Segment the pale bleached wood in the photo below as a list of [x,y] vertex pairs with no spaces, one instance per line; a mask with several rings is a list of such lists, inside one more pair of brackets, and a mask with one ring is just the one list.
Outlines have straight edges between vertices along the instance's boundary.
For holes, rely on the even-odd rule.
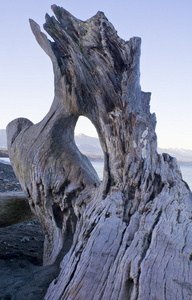
[[[34,21],[30,21],[32,30],[39,44],[52,60],[55,79],[55,97],[49,112],[41,122],[35,125],[23,118],[12,121],[7,128],[9,155],[15,172],[23,189],[28,196],[31,209],[37,216],[45,232],[44,265],[60,262],[60,274],[51,284],[44,299],[82,300],[135,299],[149,300],[156,299],[191,299],[192,289],[191,281],[192,275],[192,199],[191,192],[183,179],[176,160],[167,154],[159,155],[157,151],[157,140],[155,132],[156,119],[154,114],[150,113],[150,93],[141,92],[140,81],[140,38],[135,37],[126,42],[119,37],[113,26],[101,11],[85,22],[78,20],[65,10],[53,4],[52,8],[57,19],[46,15],[45,29],[54,41],[49,41]],[[101,184],[98,176],[87,158],[80,153],[74,142],[74,128],[80,115],[88,117],[96,127],[104,154],[105,163],[103,180]]]

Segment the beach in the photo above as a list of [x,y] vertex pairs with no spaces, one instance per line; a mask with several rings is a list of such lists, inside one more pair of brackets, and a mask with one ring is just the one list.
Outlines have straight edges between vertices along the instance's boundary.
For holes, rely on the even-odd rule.
[[[41,226],[37,220],[12,225],[0,229],[0,300],[27,300],[42,300],[50,283],[56,276],[59,269],[56,265],[43,267],[42,264],[44,235]],[[12,169],[11,165],[0,163],[0,192],[16,191],[20,191],[21,189],[20,185]]]

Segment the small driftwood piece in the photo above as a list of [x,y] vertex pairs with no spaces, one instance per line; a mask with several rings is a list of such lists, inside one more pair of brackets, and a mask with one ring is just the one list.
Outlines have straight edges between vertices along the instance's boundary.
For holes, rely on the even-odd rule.
[[0,193],[0,227],[10,226],[11,225],[22,222],[35,219],[35,215],[32,212],[29,205],[28,200],[24,192],[8,192],[4,193]]
[[[30,21],[32,30],[39,44],[52,60],[55,79],[55,97],[49,112],[40,123],[35,124],[24,118],[13,120],[7,127],[9,155],[14,170],[29,200],[31,209],[38,218],[44,230],[45,235],[44,252],[44,265],[53,264],[56,260],[60,259],[60,274],[51,284],[44,299],[82,300],[139,299],[145,300],[160,299],[192,299],[192,195],[187,185],[183,180],[176,160],[167,154],[159,155],[157,151],[157,141],[155,131],[156,120],[155,115],[150,113],[150,93],[141,92],[140,81],[140,38],[135,37],[126,42],[119,38],[115,29],[102,12],[98,12],[95,16],[85,22],[78,20],[64,9],[55,5],[51,6],[57,18],[46,15],[45,29],[54,41],[49,41],[35,21]],[[96,173],[86,157],[80,153],[74,142],[74,129],[79,116],[87,116],[96,127],[104,154],[105,163],[103,180],[101,184]]]

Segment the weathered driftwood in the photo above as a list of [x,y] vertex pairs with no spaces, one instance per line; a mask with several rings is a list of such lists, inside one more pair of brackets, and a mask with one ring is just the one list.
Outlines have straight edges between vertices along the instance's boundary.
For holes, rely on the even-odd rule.
[[[155,128],[156,120],[149,107],[150,93],[141,92],[139,80],[140,38],[135,37],[126,42],[119,38],[114,28],[102,12],[98,12],[95,16],[85,22],[80,21],[63,9],[54,5],[52,8],[57,18],[46,16],[45,29],[55,42],[49,41],[34,21],[30,21],[32,30],[39,44],[50,57],[52,61],[55,79],[55,97],[49,112],[41,122],[35,125],[27,119],[18,119],[11,122],[7,127],[9,154],[14,169],[29,200],[32,211],[36,214],[44,229],[45,235],[44,264],[52,264],[57,259],[61,260],[59,277],[51,283],[46,295],[46,299],[178,299],[192,299],[192,199],[190,190],[182,179],[176,160],[167,154],[159,155],[157,151]],[[74,142],[74,128],[80,115],[88,117],[96,127],[105,156],[104,176],[101,184],[93,168],[86,157],[80,153]]]
[[32,212],[29,205],[28,200],[24,192],[16,192],[12,192],[0,193],[0,227],[3,227],[30,220],[34,220],[35,216]]

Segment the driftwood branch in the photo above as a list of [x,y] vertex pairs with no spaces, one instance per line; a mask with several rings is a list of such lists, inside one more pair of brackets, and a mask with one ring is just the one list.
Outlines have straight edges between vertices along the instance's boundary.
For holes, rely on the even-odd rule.
[[[167,154],[161,155],[157,154],[157,141],[155,131],[156,120],[155,115],[150,113],[150,93],[144,93],[141,89],[139,80],[140,72],[139,64],[141,39],[135,37],[126,42],[119,38],[115,29],[102,12],[98,12],[95,16],[85,22],[78,20],[64,9],[54,5],[52,7],[56,18],[46,15],[45,29],[54,41],[49,41],[34,21],[30,21],[32,30],[39,44],[52,60],[55,79],[55,97],[49,112],[41,122],[36,124],[22,118],[12,121],[7,128],[9,155],[12,165],[24,191],[29,198],[30,207],[40,221],[45,233],[44,254],[44,265],[51,264],[59,259],[61,271],[57,279],[53,281],[48,290],[45,299],[93,299],[97,300],[118,299],[190,299],[192,288],[191,282],[192,274],[192,197],[191,192],[183,180],[176,160]],[[87,116],[96,127],[103,151],[105,160],[103,181],[101,184],[95,171],[87,158],[79,152],[74,140],[74,129],[79,116]]]
[[28,200],[24,192],[8,192],[4,193],[0,193],[0,227],[3,227],[30,220],[34,220],[36,218],[34,214],[32,212],[29,205]]

